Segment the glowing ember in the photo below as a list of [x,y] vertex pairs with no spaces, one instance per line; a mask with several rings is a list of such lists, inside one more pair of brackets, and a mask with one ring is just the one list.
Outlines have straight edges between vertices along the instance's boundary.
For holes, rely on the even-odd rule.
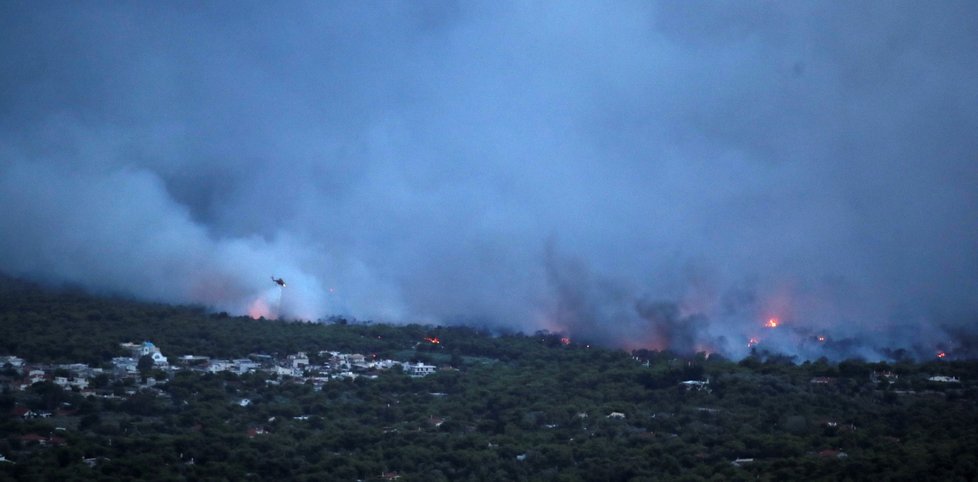
[[778,327],[780,323],[778,319],[776,318],[770,318],[765,324],[764,326],[768,328],[774,328]]
[[432,344],[440,344],[440,342],[439,338],[435,337],[425,337],[424,340]]
[[820,335],[816,337],[819,342],[825,342],[826,338],[827,337],[823,336]]
[[758,344],[760,340],[756,337],[751,337],[748,342],[747,346],[749,347],[747,348],[752,348]]
[[571,339],[568,337],[562,337],[561,339],[561,343],[564,345],[568,345],[571,343]]
[[943,359],[947,356],[945,352],[941,351],[943,352],[939,352],[937,355],[938,358]]

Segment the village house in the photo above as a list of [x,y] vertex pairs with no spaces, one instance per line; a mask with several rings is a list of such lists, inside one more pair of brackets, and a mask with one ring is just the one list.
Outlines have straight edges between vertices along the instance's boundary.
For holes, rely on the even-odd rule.
[[210,362],[210,358],[206,356],[184,355],[176,358],[175,363],[177,365],[189,368],[203,368],[207,366]]
[[884,381],[890,384],[894,383],[898,380],[899,376],[891,371],[873,371],[870,375],[870,381],[873,383],[878,383]]
[[693,380],[681,381],[680,385],[684,386],[687,391],[694,389],[699,390],[704,390],[709,391],[709,380],[703,381]]
[[207,371],[211,373],[216,373],[231,370],[232,362],[228,360],[218,359],[211,359],[207,367]]
[[56,365],[56,367],[67,371],[74,376],[88,378],[101,373],[101,369],[89,367],[88,365],[81,363],[75,363],[69,364]]
[[958,377],[954,377],[938,375],[939,376],[933,376],[928,378],[929,381],[943,383],[960,383],[960,379]]
[[4,367],[8,364],[15,369],[19,369],[23,367],[25,363],[25,360],[16,356],[11,355],[9,356],[0,356],[0,368]]
[[33,385],[33,384],[42,382],[48,379],[48,377],[45,371],[41,369],[30,369],[27,376],[28,380],[28,385]]
[[255,353],[251,353],[247,357],[257,363],[262,368],[269,368],[274,365],[275,360],[271,355]]
[[239,374],[243,374],[256,371],[260,368],[259,364],[249,359],[235,359],[232,363],[232,371],[233,371]]
[[54,383],[63,389],[68,389],[75,388],[79,390],[83,390],[87,388],[89,383],[86,378],[78,377],[74,377],[70,379],[66,377],[55,377]]
[[117,376],[122,376],[137,374],[137,362],[135,358],[129,357],[114,357],[111,361]]
[[419,362],[417,364],[405,363],[403,365],[404,372],[411,376],[416,377],[422,377],[435,373],[436,367],[432,365],[429,365]]
[[132,357],[137,359],[144,356],[151,356],[155,366],[162,367],[167,367],[169,364],[168,359],[161,352],[159,348],[149,341],[145,341],[141,344],[137,344],[129,342],[121,343],[120,346],[130,352]]
[[348,359],[349,363],[354,366],[360,368],[367,368],[366,357],[361,354],[349,354]]
[[38,417],[38,413],[33,411],[26,407],[17,406],[12,410],[12,414],[17,417],[21,418],[25,420],[32,419]]
[[301,370],[309,365],[309,359],[305,352],[299,352],[295,354],[288,356],[288,361],[292,368],[295,369]]

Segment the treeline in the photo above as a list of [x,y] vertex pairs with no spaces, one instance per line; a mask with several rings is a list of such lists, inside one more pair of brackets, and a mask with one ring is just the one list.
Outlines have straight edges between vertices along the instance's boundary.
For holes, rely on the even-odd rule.
[[127,354],[118,345],[124,341],[152,341],[167,355],[197,354],[218,357],[244,356],[250,353],[282,354],[328,349],[349,352],[372,353],[387,356],[411,346],[427,337],[438,337],[458,351],[473,356],[486,356],[505,360],[522,355],[523,348],[468,327],[437,327],[410,325],[397,327],[381,324],[349,323],[339,320],[323,323],[267,320],[209,312],[200,307],[167,305],[134,301],[129,299],[94,297],[75,290],[46,290],[8,280],[0,286],[0,353],[24,355],[37,362],[70,363],[80,362],[99,367],[113,357]]
[[[279,353],[328,349],[422,359],[459,368],[416,379],[395,371],[368,373],[379,377],[329,382],[321,389],[263,373],[242,375],[177,372],[156,389],[141,389],[132,381],[111,381],[106,387],[121,398],[84,397],[45,381],[24,392],[5,391],[0,397],[0,453],[17,463],[0,463],[0,480],[378,480],[396,475],[402,480],[841,480],[978,479],[978,363],[966,361],[894,364],[822,360],[797,364],[778,356],[758,356],[735,362],[704,354],[683,358],[666,352],[606,350],[568,342],[551,333],[493,336],[468,328],[452,327],[285,323],[209,314],[201,309],[96,298],[77,293],[24,290],[0,300],[0,350],[34,360],[101,363],[118,353],[118,341],[151,339],[169,355],[190,353],[232,357],[254,352]],[[69,406],[71,410],[48,419],[23,420],[12,414],[16,406],[55,412]],[[58,436],[64,442],[46,447],[24,439],[33,435]],[[927,380],[934,374],[958,376],[962,382],[949,384]],[[687,380],[710,382],[701,386],[680,384]]]

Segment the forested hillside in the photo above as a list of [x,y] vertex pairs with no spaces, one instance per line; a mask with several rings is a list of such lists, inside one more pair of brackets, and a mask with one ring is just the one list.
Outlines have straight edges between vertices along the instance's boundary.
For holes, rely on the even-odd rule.
[[[495,335],[464,327],[402,326],[336,322],[315,324],[281,322],[211,314],[202,309],[143,303],[8,283],[0,291],[0,354],[25,359],[23,367],[7,362],[0,375],[0,480],[116,480],[120,479],[267,480],[676,480],[929,479],[972,480],[978,477],[978,363],[967,361],[885,364],[855,360],[796,364],[776,356],[731,361],[705,354],[683,359],[665,352],[627,352],[586,346],[550,333]],[[400,370],[365,369],[348,378],[333,378],[319,386],[303,378],[258,371],[237,373],[142,367],[131,377],[113,372],[112,358],[127,355],[119,343],[151,341],[172,360],[185,354],[217,358],[276,357],[308,351],[313,365],[324,350],[437,365],[434,375],[413,378]],[[34,383],[23,383],[32,369],[69,379],[67,363],[102,369],[87,389],[65,388],[42,376]]]

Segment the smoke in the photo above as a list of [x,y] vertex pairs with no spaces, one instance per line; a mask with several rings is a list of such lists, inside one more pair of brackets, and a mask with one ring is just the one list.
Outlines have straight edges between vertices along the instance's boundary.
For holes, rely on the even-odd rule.
[[[319,320],[333,314],[393,322],[472,323],[529,331],[548,329],[602,344],[745,355],[750,337],[763,349],[809,358],[920,356],[973,356],[978,310],[978,109],[977,9],[968,2],[921,3],[589,3],[557,5],[498,2],[491,5],[426,1],[405,3],[283,4],[197,3],[80,5],[68,3],[5,2],[0,13],[0,271],[46,282],[77,282],[97,291],[179,303],[198,303],[236,314]],[[772,316],[784,322],[775,330],[761,326]],[[269,275],[288,281],[281,291]]]

